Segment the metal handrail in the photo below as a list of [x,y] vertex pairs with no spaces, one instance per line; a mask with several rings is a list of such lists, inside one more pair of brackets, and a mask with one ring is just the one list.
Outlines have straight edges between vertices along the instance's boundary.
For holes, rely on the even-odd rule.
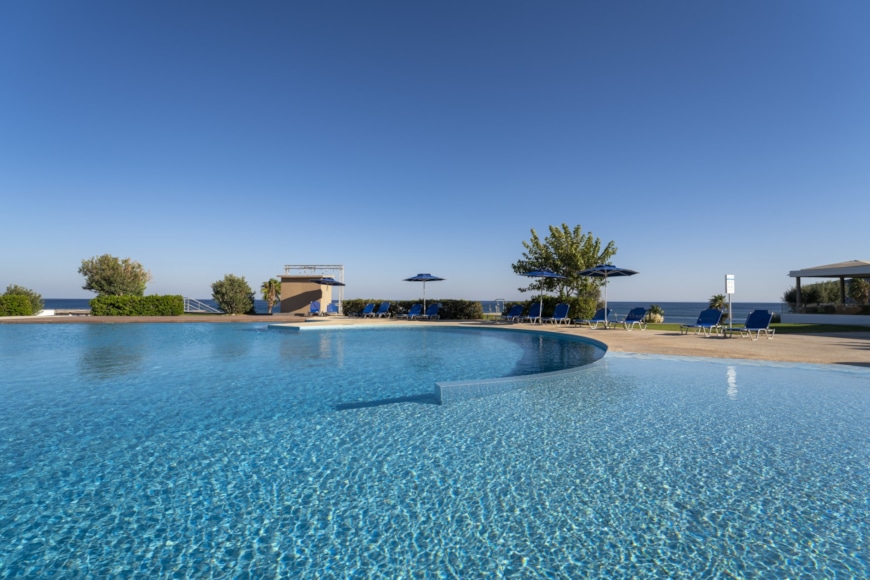
[[222,311],[200,301],[192,298],[184,297],[184,313],[201,313],[224,314]]

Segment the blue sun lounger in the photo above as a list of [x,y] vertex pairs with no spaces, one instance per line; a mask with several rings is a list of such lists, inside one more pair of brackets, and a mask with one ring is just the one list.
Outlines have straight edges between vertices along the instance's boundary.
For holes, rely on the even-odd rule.
[[428,306],[425,313],[418,316],[418,318],[422,320],[434,320],[440,318],[439,313],[440,305],[437,303],[433,303]]
[[367,303],[363,310],[359,315],[364,318],[369,317],[374,317],[374,310],[375,306],[374,303]]
[[605,315],[605,308],[599,308],[591,319],[575,319],[573,323],[580,325],[586,324],[590,326],[590,328],[598,328],[599,324],[603,324],[605,330],[610,323],[615,323],[615,314],[612,309],[608,308]]
[[[760,334],[763,332],[769,340],[772,339],[775,333],[775,329],[770,329],[769,326],[773,317],[773,313],[767,310],[753,310],[748,316],[743,326],[724,329],[728,336],[735,332],[739,332],[741,337],[750,337],[754,342],[760,338]],[[753,339],[753,331],[755,334]]]
[[542,319],[542,322],[551,322],[555,324],[562,324],[560,323],[570,324],[571,321],[568,315],[570,305],[565,303],[560,303],[556,305],[553,317],[546,317]]
[[321,306],[319,301],[311,301],[309,311],[309,316],[321,316]]
[[412,320],[418,317],[422,314],[422,304],[418,303],[412,305],[408,312],[403,314],[400,314],[395,317],[398,319],[405,319]]
[[501,316],[500,320],[513,323],[513,322],[517,322],[522,318],[523,308],[523,304],[516,304],[506,313]]
[[390,306],[390,302],[382,302],[376,312],[371,315],[374,317],[379,318],[383,317],[388,319],[391,315],[389,311]]
[[720,323],[723,313],[721,310],[711,308],[702,311],[694,325],[681,325],[680,329],[682,334],[688,334],[689,329],[695,329],[697,334],[702,333],[709,337],[714,332],[719,333],[722,329]]
[[626,330],[631,331],[635,325],[639,326],[641,330],[645,330],[646,326],[645,318],[647,313],[647,309],[640,307],[636,307],[631,310],[622,322],[623,325]]
[[535,302],[530,307],[528,315],[519,318],[519,322],[528,322],[532,323],[536,321],[540,321],[541,315],[541,306],[540,302]]

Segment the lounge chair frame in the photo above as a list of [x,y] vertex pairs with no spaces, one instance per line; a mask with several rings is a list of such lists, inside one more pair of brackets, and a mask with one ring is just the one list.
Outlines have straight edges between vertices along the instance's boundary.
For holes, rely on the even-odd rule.
[[[774,339],[775,329],[768,328],[772,321],[773,313],[766,310],[753,310],[747,317],[746,321],[742,327],[737,327],[725,328],[723,332],[725,336],[732,336],[735,332],[739,333],[741,338],[749,337],[754,341],[758,341],[762,332],[768,340]],[[753,332],[755,333],[753,338]]]
[[627,331],[631,331],[636,324],[642,331],[646,329],[647,324],[645,318],[648,311],[646,308],[641,307],[637,307],[629,311],[622,323],[624,327]]
[[433,320],[440,319],[439,311],[440,309],[440,305],[436,303],[428,305],[425,313],[421,314],[417,317],[420,320]]
[[571,320],[568,315],[570,307],[570,305],[566,303],[560,303],[556,305],[553,316],[541,318],[542,322],[550,322],[556,324],[570,324]]
[[374,314],[374,317],[379,318],[390,318],[391,314],[389,311],[390,306],[390,302],[382,302],[378,309]]
[[616,324],[616,315],[612,309],[608,308],[606,314],[604,308],[599,308],[595,313],[591,319],[574,319],[574,324],[581,326],[585,324],[593,329],[597,329],[599,325],[603,325],[604,329],[607,329],[609,325]]
[[519,322],[526,322],[533,323],[541,320],[541,306],[539,302],[534,302],[530,307],[528,315],[520,317]]
[[506,313],[501,316],[499,320],[505,321],[511,323],[516,323],[522,318],[523,314],[523,304],[516,304]]
[[714,333],[719,334],[723,332],[723,328],[720,324],[723,312],[717,309],[710,308],[701,312],[695,324],[688,325],[684,324],[680,326],[681,334],[687,335],[690,329],[695,329],[695,335],[703,334],[709,338]]
[[412,320],[419,317],[423,313],[422,308],[422,304],[418,303],[414,303],[411,307],[408,312],[396,315],[396,319],[405,319]]

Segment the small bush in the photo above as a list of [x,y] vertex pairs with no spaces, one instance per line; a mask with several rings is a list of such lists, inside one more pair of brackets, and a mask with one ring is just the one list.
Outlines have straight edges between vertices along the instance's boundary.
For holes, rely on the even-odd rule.
[[653,304],[649,306],[645,321],[649,323],[662,323],[664,320],[664,315],[665,313],[663,309],[660,305]]
[[8,294],[0,296],[0,316],[29,316],[34,314],[29,296],[18,294]]
[[123,296],[101,296],[90,300],[91,314],[95,316],[179,316],[183,314],[184,308],[183,296],[177,295],[161,295],[139,296],[127,295]]
[[40,294],[28,288],[16,285],[8,285],[4,295],[10,296],[13,295],[22,295],[27,297],[31,305],[31,313],[35,314],[44,309],[44,303]]

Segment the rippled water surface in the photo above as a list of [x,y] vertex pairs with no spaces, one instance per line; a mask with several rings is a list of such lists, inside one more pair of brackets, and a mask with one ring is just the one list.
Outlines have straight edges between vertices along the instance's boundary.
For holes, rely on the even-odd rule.
[[596,349],[528,333],[432,329],[287,333],[250,325],[14,325],[0,329],[0,577],[190,576],[453,577],[495,576],[526,577],[868,577],[870,373],[865,370],[611,354],[573,373],[497,395],[438,406],[432,396],[434,381],[488,378],[549,371],[594,361]]

